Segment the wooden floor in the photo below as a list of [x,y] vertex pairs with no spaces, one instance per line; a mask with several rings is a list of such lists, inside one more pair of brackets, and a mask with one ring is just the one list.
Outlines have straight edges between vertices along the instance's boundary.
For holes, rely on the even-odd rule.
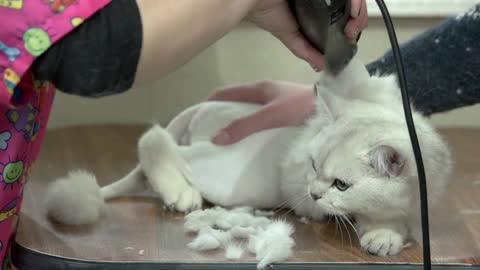
[[[41,154],[26,189],[18,234],[16,240],[21,246],[44,253],[64,257],[85,260],[158,262],[221,262],[226,261],[220,252],[200,253],[188,250],[185,245],[193,238],[183,232],[183,215],[165,212],[157,199],[146,196],[114,200],[108,204],[108,213],[96,226],[76,228],[66,227],[54,224],[45,219],[42,205],[45,189],[50,180],[63,176],[71,169],[83,168],[94,172],[102,185],[122,176],[136,165],[136,140],[146,127],[132,126],[102,126],[98,127],[82,127],[50,131],[46,136]],[[472,130],[451,129],[442,131],[453,148],[457,164],[457,171],[455,181],[451,187],[441,213],[432,217],[432,258],[434,263],[443,263],[480,264],[480,129]],[[350,231],[351,243],[346,230],[336,232],[336,225],[332,222],[316,224],[295,224],[296,231],[294,235],[296,242],[295,253],[290,262],[395,262],[422,263],[421,249],[415,245],[403,251],[399,256],[383,258],[368,255],[360,251],[354,232]],[[242,261],[252,262],[253,258],[248,255]],[[296,222],[297,218],[289,215],[290,219]]]

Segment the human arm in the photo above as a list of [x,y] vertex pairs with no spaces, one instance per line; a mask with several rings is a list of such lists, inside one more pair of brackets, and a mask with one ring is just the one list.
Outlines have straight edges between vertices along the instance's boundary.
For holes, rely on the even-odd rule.
[[322,66],[323,56],[305,41],[298,29],[296,22],[292,17],[285,0],[167,0],[157,1],[145,0],[115,0],[100,10],[58,41],[35,60],[31,70],[38,79],[53,82],[62,92],[89,97],[97,97],[116,94],[138,86],[147,85],[165,76],[189,60],[233,29],[240,21],[248,19],[275,35],[296,55],[315,66]]
[[222,37],[246,17],[258,2],[258,0],[165,0],[159,1],[137,0],[143,24],[143,46],[135,81],[135,85],[141,85],[158,79],[188,61],[201,51]]
[[[415,107],[425,115],[443,112],[462,107],[476,104],[480,102],[480,88],[478,82],[480,75],[480,21],[477,17],[480,12],[480,3],[464,14],[447,19],[438,25],[423,32],[401,45],[401,49],[409,93]],[[371,74],[378,73],[383,74],[396,73],[396,67],[394,57],[390,49],[382,56],[367,65],[367,68]]]
[[[144,35],[144,45],[135,82],[148,82],[160,77],[186,62],[230,31],[241,21],[245,19],[251,21],[259,27],[269,32],[277,38],[297,57],[304,60],[317,69],[323,69],[323,56],[310,45],[300,31],[297,23],[290,11],[287,1],[283,0],[191,0],[164,0],[160,1],[138,0],[139,7],[143,23]],[[367,26],[366,5],[365,0],[352,0],[351,18],[345,29],[345,33],[354,41],[357,37],[358,33]]]

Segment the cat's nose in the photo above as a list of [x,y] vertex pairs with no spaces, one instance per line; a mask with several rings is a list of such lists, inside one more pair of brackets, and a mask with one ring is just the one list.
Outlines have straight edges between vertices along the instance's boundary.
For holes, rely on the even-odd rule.
[[315,201],[320,199],[323,197],[320,195],[316,194],[312,192],[310,192],[310,195]]

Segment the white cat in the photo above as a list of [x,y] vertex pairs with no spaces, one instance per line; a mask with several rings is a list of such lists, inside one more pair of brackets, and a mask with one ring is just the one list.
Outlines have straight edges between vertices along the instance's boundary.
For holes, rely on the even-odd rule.
[[[419,201],[417,171],[404,116],[399,87],[394,76],[370,76],[362,63],[355,58],[337,78],[323,73],[317,85],[319,95],[315,112],[304,126],[278,128],[259,132],[233,145],[217,146],[210,142],[211,137],[220,129],[233,120],[258,109],[259,105],[225,102],[205,102],[189,108],[176,117],[165,129],[155,125],[140,138],[138,146],[139,165],[127,176],[100,189],[94,176],[85,172],[72,172],[69,177],[56,181],[50,186],[46,201],[48,216],[67,224],[80,224],[96,222],[104,207],[104,200],[144,189],[146,182],[171,210],[186,212],[201,208],[203,199],[224,207],[247,206],[258,208],[275,208],[281,206],[292,208],[299,215],[319,220],[328,214],[343,217],[354,216],[362,248],[370,253],[383,256],[399,254],[410,235],[412,220],[418,221]],[[425,163],[430,204],[434,204],[444,192],[451,177],[452,163],[448,146],[430,124],[418,113],[414,111],[414,120]]]

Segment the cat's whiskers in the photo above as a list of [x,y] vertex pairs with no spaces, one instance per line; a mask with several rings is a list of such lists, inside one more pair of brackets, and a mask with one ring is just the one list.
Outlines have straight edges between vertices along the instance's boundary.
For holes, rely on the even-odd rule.
[[301,194],[295,197],[291,198],[290,198],[286,200],[278,206],[273,209],[274,214],[276,214],[282,210],[283,210],[283,206],[285,206],[287,204],[296,202],[301,199],[304,199],[305,195],[309,195],[307,194]]
[[285,200],[285,201],[281,203],[277,206],[273,208],[274,211],[279,210],[280,210],[287,204],[300,198],[304,196],[306,194],[301,193],[300,195],[293,197],[290,198]]
[[353,224],[351,220],[350,220],[348,216],[345,215],[344,217],[348,224],[351,226],[355,233],[359,241],[360,241],[360,237],[358,232],[356,228]]
[[306,198],[306,196],[302,196],[304,197],[300,198],[298,202],[285,213],[284,212],[283,216],[286,216],[292,212],[299,206],[303,203],[305,202]]
[[351,247],[352,249],[353,247],[353,245],[351,237],[349,230],[349,228],[347,227],[343,218],[343,216],[339,216],[339,218],[341,222],[345,228],[347,232],[347,236],[348,235]]
[[303,203],[304,203],[307,198],[308,198],[309,194],[305,194],[299,198],[302,199],[297,203],[288,211],[284,214],[282,215],[285,216],[286,216],[293,211],[299,206]]
[[334,238],[338,237],[337,236],[338,224],[336,221],[336,216],[333,215],[331,219],[333,219],[331,220],[335,219],[335,231]]
[[332,215],[331,214],[327,222],[327,227],[329,224],[332,220],[334,216]]
[[338,220],[340,218],[337,216],[335,216],[336,225],[336,229],[338,227],[340,232],[342,245],[342,248],[344,244],[343,241],[344,241],[343,238],[343,233],[341,225]]

